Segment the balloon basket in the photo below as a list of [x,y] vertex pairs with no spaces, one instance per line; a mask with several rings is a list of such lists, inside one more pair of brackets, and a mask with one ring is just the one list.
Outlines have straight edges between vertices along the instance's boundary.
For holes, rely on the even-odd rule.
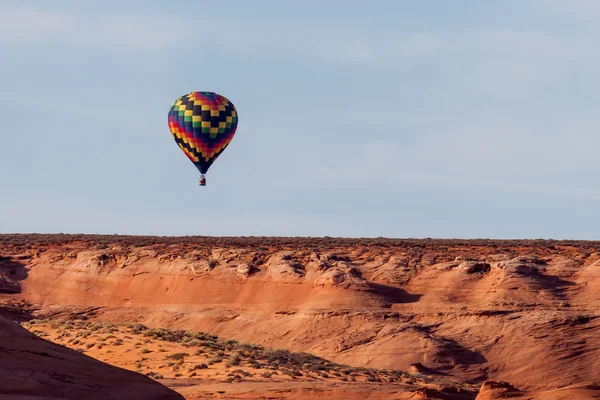
[[200,186],[206,186],[206,178],[203,176],[202,176],[199,183]]

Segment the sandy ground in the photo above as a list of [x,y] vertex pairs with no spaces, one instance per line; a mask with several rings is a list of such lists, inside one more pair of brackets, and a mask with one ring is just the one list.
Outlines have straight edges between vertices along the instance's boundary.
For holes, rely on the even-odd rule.
[[199,332],[151,329],[139,324],[117,324],[78,320],[50,319],[25,321],[22,325],[43,339],[65,346],[112,365],[146,375],[176,390],[187,398],[233,398],[246,399],[264,396],[271,398],[291,398],[316,396],[330,398],[401,398],[415,395],[421,388],[440,388],[472,398],[478,389],[474,386],[469,387],[443,379],[429,377],[417,372],[410,373],[342,365],[303,353],[293,353],[280,349],[273,349],[221,339],[213,335]]

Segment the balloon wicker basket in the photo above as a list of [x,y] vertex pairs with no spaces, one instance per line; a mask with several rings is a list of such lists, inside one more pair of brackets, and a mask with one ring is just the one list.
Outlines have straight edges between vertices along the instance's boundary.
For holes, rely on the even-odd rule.
[[203,176],[202,176],[199,183],[200,186],[206,186],[206,178]]

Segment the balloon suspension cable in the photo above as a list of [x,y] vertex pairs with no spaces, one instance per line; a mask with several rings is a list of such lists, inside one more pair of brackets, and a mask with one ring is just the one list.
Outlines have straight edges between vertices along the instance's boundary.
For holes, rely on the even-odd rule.
[[201,174],[201,178],[199,184],[201,186],[206,186],[206,179],[204,174]]

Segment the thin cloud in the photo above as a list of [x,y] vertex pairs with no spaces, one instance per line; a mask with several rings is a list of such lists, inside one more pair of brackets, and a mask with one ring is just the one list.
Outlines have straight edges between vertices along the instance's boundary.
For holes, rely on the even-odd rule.
[[559,18],[563,21],[582,22],[598,22],[600,19],[600,3],[596,0],[533,0],[530,4],[533,13],[540,16]]
[[185,34],[185,30],[178,21],[171,20],[163,17],[159,18],[146,16],[117,15],[104,18],[97,23],[93,33],[97,37],[97,42],[104,45],[109,44],[131,48],[135,48],[149,50],[156,50],[172,48],[184,46]]
[[122,49],[161,50],[181,46],[185,35],[184,30],[177,21],[164,17],[159,18],[152,16],[114,15],[103,17],[91,18],[86,16],[62,11],[28,7],[16,7],[0,6],[0,44],[11,46],[23,46],[53,43],[62,47],[105,49],[117,50]]
[[541,62],[550,67],[574,52],[573,47],[581,49],[576,40],[559,39],[540,32],[474,32],[468,33],[436,32],[418,33],[354,32],[347,27],[316,25],[307,30],[305,25],[283,24],[279,22],[259,23],[208,18],[200,23],[190,21],[185,17],[174,18],[167,15],[135,15],[119,14],[93,17],[57,10],[28,7],[0,6],[0,44],[22,46],[53,42],[62,47],[89,48],[111,50],[133,49],[151,51],[196,46],[200,42],[216,51],[255,59],[276,58],[299,58],[331,64],[371,67],[389,66],[402,67],[425,60],[433,62],[462,55],[466,57],[490,56],[497,55],[487,75],[495,75],[500,68],[528,79],[539,76],[529,66]]
[[80,22],[76,16],[66,12],[50,10],[45,10],[29,7],[14,7],[0,6],[0,43],[11,43],[18,44],[30,42],[63,40],[76,31]]

